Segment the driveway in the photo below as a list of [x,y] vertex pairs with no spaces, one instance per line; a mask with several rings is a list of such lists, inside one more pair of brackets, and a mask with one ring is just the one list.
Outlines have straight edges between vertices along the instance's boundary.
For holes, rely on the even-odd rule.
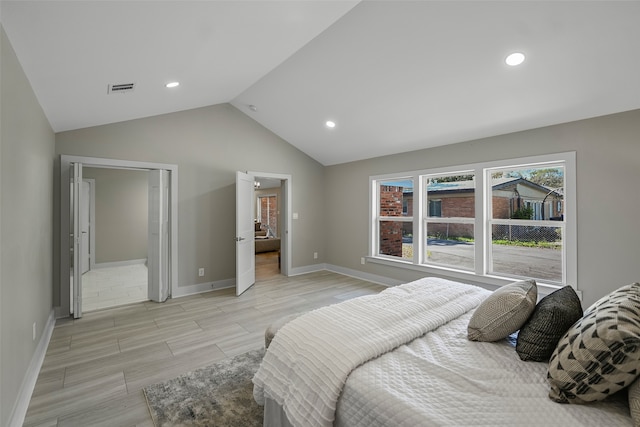
[[[524,246],[493,245],[492,258],[492,272],[499,274],[509,274],[532,277],[560,282],[562,281],[562,251],[558,249],[523,247]],[[427,256],[430,261],[454,267],[473,270],[474,266],[473,258],[475,245],[471,243],[440,239],[427,239]]]

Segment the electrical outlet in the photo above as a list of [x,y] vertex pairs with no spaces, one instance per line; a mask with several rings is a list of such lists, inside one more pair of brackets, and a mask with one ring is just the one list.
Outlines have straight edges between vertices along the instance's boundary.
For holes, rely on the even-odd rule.
[[32,332],[32,340],[34,341],[36,340],[37,322],[35,322],[33,323]]
[[316,259],[318,258],[318,253],[316,252],[313,253],[313,258]]
[[199,268],[198,273],[199,277],[203,277],[205,273],[205,272],[204,268]]
[[365,257],[361,257],[361,263],[363,266],[366,262],[366,261]]

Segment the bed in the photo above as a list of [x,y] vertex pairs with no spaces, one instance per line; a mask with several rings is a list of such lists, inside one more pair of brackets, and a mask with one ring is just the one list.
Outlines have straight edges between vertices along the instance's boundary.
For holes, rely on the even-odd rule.
[[[551,381],[547,379],[558,350],[549,362],[523,361],[515,351],[516,337],[512,334],[503,339],[489,342],[470,340],[470,325],[494,294],[482,288],[436,278],[427,278],[388,289],[379,294],[358,298],[307,313],[284,325],[276,334],[254,379],[254,399],[265,406],[264,427],[321,426],[355,427],[501,425],[541,426],[545,425],[582,426],[633,426],[627,389],[638,373],[628,372],[618,391],[603,399],[582,404],[561,404],[549,398]],[[640,307],[640,284],[634,284],[632,300]],[[536,304],[534,297],[533,307],[526,317],[530,318]],[[636,358],[631,364],[640,367]]]

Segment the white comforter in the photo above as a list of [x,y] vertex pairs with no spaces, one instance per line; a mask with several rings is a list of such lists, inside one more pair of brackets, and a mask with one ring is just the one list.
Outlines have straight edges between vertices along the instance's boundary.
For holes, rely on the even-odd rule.
[[506,340],[496,343],[471,342],[467,340],[467,327],[471,312],[354,370],[346,382],[337,409],[336,427],[491,426],[599,426],[632,426],[625,393],[603,402],[586,405],[563,405],[548,399],[549,386],[546,380],[547,363],[521,362],[512,345]]
[[447,323],[472,310],[488,295],[489,291],[477,287],[436,278],[427,278],[388,289],[379,294],[358,298],[310,312],[290,322],[280,329],[271,343],[262,363],[254,378],[254,399],[262,405],[266,395],[282,406],[291,424],[296,427],[333,426],[336,405],[348,375],[358,366]]

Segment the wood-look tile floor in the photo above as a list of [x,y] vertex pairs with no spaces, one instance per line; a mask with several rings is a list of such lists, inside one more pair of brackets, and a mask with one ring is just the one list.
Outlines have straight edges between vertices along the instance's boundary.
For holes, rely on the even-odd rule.
[[163,381],[222,359],[264,346],[264,331],[269,323],[284,315],[305,311],[360,296],[380,292],[384,286],[330,272],[324,271],[291,277],[275,274],[258,280],[255,285],[238,298],[233,288],[173,299],[163,303],[145,302],[89,313],[79,320],[67,319],[57,321],[30,403],[24,426],[153,426],[142,390],[144,386]]
[[82,279],[82,301],[83,313],[85,313],[99,309],[109,308],[148,300],[148,270],[146,264],[134,264],[130,265],[102,268],[97,268],[84,273]]

